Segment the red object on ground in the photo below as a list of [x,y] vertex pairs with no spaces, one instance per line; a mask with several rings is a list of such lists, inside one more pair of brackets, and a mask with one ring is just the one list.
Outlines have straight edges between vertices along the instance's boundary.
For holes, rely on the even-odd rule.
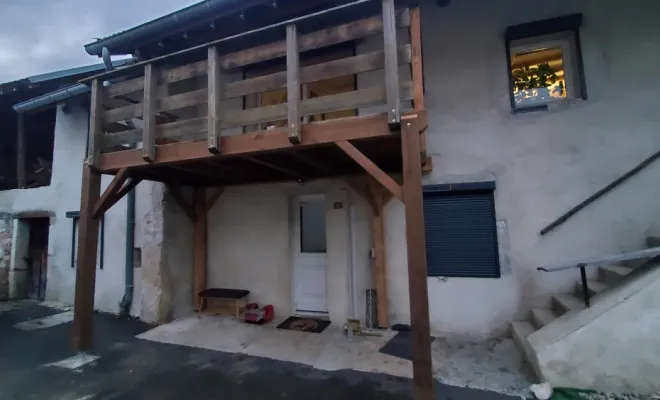
[[264,309],[258,309],[258,304],[254,303],[246,305],[244,321],[249,323],[260,324],[272,321],[274,314],[274,307],[271,305],[267,305],[262,308]]

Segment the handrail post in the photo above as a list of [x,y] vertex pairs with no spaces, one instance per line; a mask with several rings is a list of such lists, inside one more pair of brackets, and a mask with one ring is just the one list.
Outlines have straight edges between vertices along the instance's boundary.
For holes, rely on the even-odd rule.
[[396,18],[394,0],[382,0],[382,7],[383,29],[385,64],[384,64],[388,119],[391,128],[397,128],[400,124],[401,116],[398,62],[396,31]]
[[87,163],[92,166],[96,166],[100,155],[100,150],[103,145],[101,141],[103,133],[103,83],[98,79],[93,79],[91,86],[90,111],[89,116],[90,120],[89,124],[88,141],[88,146]]
[[155,161],[156,157],[155,138],[156,134],[156,88],[157,84],[156,79],[156,73],[154,65],[150,63],[145,65],[144,80],[143,115],[143,160],[150,162]]
[[208,48],[207,72],[208,78],[207,84],[208,94],[208,107],[207,120],[208,136],[207,136],[209,152],[216,154],[220,152],[221,136],[221,125],[222,119],[220,105],[220,100],[222,87],[221,64],[219,57],[218,51],[216,46],[212,46]]
[[301,144],[301,118],[299,105],[300,100],[299,59],[299,49],[298,44],[297,29],[295,24],[291,23],[286,26],[286,47],[287,69],[287,92],[288,114],[287,124],[289,133],[289,141],[293,144]]
[[584,299],[585,306],[588,308],[590,307],[590,298],[587,279],[586,272],[586,264],[579,264],[578,267],[580,268],[581,280],[582,288]]

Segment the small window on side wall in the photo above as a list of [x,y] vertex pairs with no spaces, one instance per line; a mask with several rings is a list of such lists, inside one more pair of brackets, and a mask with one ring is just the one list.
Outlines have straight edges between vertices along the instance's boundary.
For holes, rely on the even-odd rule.
[[582,14],[578,14],[509,27],[506,32],[506,45],[509,74],[511,107],[514,112],[541,110],[547,110],[550,104],[576,98],[586,99],[586,91],[579,30],[582,23]]

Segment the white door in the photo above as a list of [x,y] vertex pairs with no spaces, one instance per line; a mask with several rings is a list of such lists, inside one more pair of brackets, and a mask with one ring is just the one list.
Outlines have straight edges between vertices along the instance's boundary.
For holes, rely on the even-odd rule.
[[302,313],[327,313],[326,280],[327,259],[326,242],[325,197],[321,195],[305,195],[297,198],[294,204],[294,227],[293,231],[294,269],[294,291],[293,295],[295,311]]

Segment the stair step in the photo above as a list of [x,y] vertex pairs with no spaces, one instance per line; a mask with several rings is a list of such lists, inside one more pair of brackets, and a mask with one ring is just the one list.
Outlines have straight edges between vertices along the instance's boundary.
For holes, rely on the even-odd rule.
[[617,265],[599,266],[599,280],[609,285],[613,285],[616,284],[625,278],[626,275],[630,273],[632,269]]
[[532,308],[532,316],[537,329],[540,329],[551,322],[557,318],[555,314],[552,309]]
[[[591,297],[595,295],[602,292],[607,289],[607,285],[599,281],[592,280],[588,280],[588,289]],[[575,291],[576,289],[576,296],[583,300],[583,294],[581,281],[577,281]]]
[[584,309],[584,302],[577,297],[573,295],[569,294],[560,294],[552,296],[552,302],[555,309],[558,314],[562,315],[572,310],[577,309]]
[[511,324],[512,335],[515,345],[522,354],[524,359],[531,367],[537,377],[541,376],[537,363],[535,361],[534,351],[528,340],[529,336],[537,330],[534,327],[530,322],[524,321],[513,321]]

